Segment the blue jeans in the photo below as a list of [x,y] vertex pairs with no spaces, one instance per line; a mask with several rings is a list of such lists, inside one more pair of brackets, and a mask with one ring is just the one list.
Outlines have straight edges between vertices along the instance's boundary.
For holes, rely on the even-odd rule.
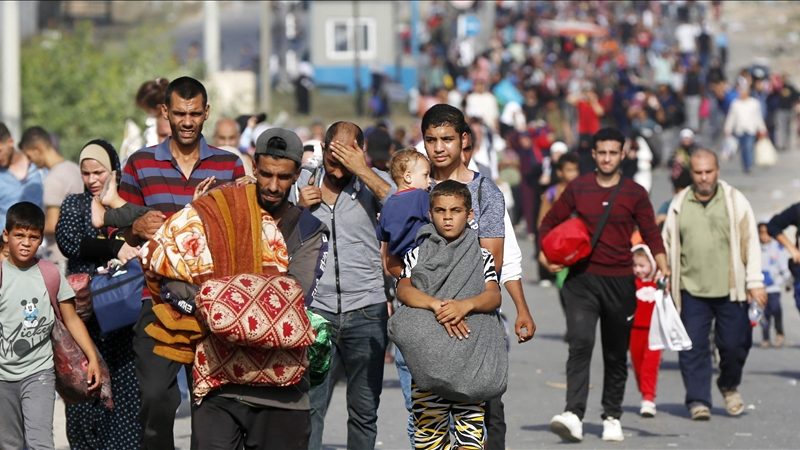
[[743,169],[745,173],[749,173],[754,163],[754,149],[756,138],[756,136],[752,134],[743,134],[738,136],[737,135],[739,150],[740,154],[741,154]]
[[790,260],[789,263],[789,269],[793,277],[794,281],[793,287],[793,291],[796,307],[800,313],[800,264],[797,264]]
[[748,315],[748,302],[731,302],[729,297],[717,298],[697,298],[686,291],[682,291],[682,302],[681,319],[692,342],[692,350],[679,352],[679,364],[686,392],[685,402],[687,406],[698,403],[711,407],[711,380],[713,371],[709,337],[712,321],[715,321],[715,342],[720,358],[717,386],[722,391],[735,390],[741,383],[743,368],[752,343],[752,331]]
[[388,313],[386,303],[383,302],[356,310],[337,314],[317,309],[313,311],[321,315],[331,323],[331,339],[333,344],[331,368],[325,380],[310,390],[311,416],[311,434],[309,444],[309,450],[321,449],[325,418],[335,383],[331,376],[339,371],[339,366],[343,366],[347,381],[347,392],[346,396],[348,413],[347,430],[347,449],[374,449],[377,433],[377,415],[383,381],[384,359],[387,342],[387,327]]
[[776,334],[780,335],[784,334],[782,315],[781,298],[781,293],[778,292],[767,293],[768,297],[767,304],[764,310],[764,313],[761,319],[762,335],[762,341],[770,341],[770,326],[772,321],[774,323]]
[[395,363],[398,374],[399,381],[404,400],[405,407],[409,413],[407,427],[407,431],[411,445],[414,446],[414,423],[412,413],[412,399],[411,394],[412,376],[405,361],[404,357],[396,345],[394,348]]

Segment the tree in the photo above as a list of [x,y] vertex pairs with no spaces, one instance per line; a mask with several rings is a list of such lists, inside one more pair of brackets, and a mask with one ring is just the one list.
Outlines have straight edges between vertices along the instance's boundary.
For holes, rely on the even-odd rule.
[[50,32],[27,41],[22,49],[22,114],[24,127],[39,125],[58,137],[60,149],[66,158],[76,160],[82,146],[91,139],[103,138],[117,146],[121,141],[125,119],[130,117],[142,124],[143,114],[134,104],[134,97],[141,82],[161,76],[172,78],[179,75],[180,67],[171,54],[173,46],[171,40],[165,38],[168,34],[151,25],[126,32],[120,40],[100,39],[89,21],[77,25],[72,32]]

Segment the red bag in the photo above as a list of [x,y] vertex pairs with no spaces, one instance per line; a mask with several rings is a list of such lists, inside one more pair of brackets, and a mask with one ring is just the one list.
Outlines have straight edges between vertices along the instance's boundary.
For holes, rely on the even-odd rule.
[[62,321],[60,310],[56,298],[60,283],[58,269],[49,261],[40,260],[38,264],[47,288],[56,319],[51,334],[56,380],[56,390],[66,403],[79,403],[99,399],[108,410],[113,408],[110,374],[106,364],[98,352],[100,371],[101,387],[90,392],[86,383],[87,358]]
[[91,276],[86,273],[74,273],[66,276],[68,283],[75,293],[74,302],[75,300],[75,308],[78,315],[83,321],[89,320],[93,315],[93,311],[90,287]]
[[542,250],[550,263],[571,266],[590,255],[592,250],[591,236],[584,221],[576,216],[563,222],[551,230],[542,240]]

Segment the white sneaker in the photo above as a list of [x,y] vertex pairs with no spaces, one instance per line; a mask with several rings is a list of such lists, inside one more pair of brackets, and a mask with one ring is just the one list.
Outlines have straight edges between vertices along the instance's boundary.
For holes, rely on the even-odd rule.
[[640,410],[640,415],[645,418],[650,418],[655,417],[656,413],[656,405],[653,401],[642,400]]
[[614,418],[608,417],[603,422],[603,427],[602,440],[607,441],[624,441],[624,436],[622,430],[620,421]]
[[562,438],[562,440],[570,442],[578,442],[582,441],[583,434],[582,431],[582,421],[573,412],[566,411],[553,417],[550,422],[550,430]]

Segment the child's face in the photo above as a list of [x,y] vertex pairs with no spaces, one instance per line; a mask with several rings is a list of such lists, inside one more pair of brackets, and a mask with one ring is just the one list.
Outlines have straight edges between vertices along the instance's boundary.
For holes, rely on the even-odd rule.
[[465,199],[459,196],[449,195],[440,195],[433,199],[431,210],[431,219],[438,233],[449,242],[458,238],[464,231],[468,222],[472,218],[473,211],[465,205]]
[[430,167],[428,161],[419,158],[414,163],[410,170],[406,172],[405,180],[409,187],[417,189],[428,189],[430,185]]
[[759,225],[758,228],[760,243],[765,244],[769,243],[772,239],[772,237],[768,234],[767,227],[766,225]]
[[638,254],[633,255],[633,272],[636,277],[642,279],[648,278],[652,271],[652,266],[650,261],[648,257],[644,255]]
[[557,175],[559,179],[565,183],[568,183],[577,178],[580,174],[578,164],[568,163],[563,165],[561,169],[557,171]]
[[36,253],[42,241],[42,231],[29,228],[15,227],[11,231],[3,230],[3,240],[8,250],[8,254],[11,262],[16,266],[21,267],[27,267],[34,261]]

